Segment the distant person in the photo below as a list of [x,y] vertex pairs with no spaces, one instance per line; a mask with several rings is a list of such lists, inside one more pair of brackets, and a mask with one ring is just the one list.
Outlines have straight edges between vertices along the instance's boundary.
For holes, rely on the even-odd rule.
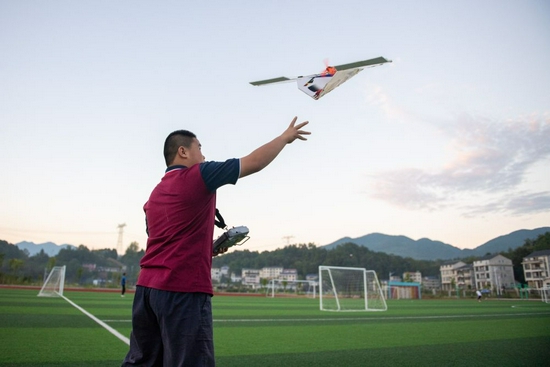
[[125,271],[122,275],[121,282],[121,297],[123,297],[125,296],[126,288],[126,275]]
[[482,294],[480,290],[477,290],[476,293],[478,302],[481,302]]
[[164,156],[167,167],[164,177],[154,189],[144,207],[148,238],[146,252],[140,263],[141,269],[137,283],[132,312],[132,330],[130,338],[130,349],[121,366],[215,366],[211,301],[213,293],[211,277],[212,256],[225,252],[228,248],[223,248],[217,253],[212,252],[216,205],[216,190],[222,186],[235,183],[239,179],[260,171],[270,164],[285,147],[297,139],[305,140],[309,132],[301,130],[308,122],[296,124],[296,116],[285,131],[279,136],[240,159],[229,159],[223,162],[206,161],[201,151],[201,145],[195,134],[186,130],[180,130],[170,133],[164,142]]

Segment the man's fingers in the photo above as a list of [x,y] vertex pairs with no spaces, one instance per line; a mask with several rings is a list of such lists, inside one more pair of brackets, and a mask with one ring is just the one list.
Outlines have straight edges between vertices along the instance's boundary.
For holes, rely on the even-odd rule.
[[295,116],[291,122],[289,126],[290,127],[294,127],[294,125],[297,120],[297,116]]

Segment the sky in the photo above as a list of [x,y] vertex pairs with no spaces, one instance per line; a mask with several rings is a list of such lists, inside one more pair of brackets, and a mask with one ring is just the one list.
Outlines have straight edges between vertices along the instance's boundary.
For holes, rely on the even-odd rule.
[[[166,169],[161,148],[168,133],[181,128],[196,133],[207,161],[242,157],[284,132],[293,117],[308,122],[309,139],[288,145],[267,169],[217,190],[217,204],[228,226],[248,226],[251,239],[238,250],[269,251],[291,244],[326,245],[346,236],[354,238],[373,233],[432,239],[460,248],[474,248],[492,239],[520,229],[532,229],[550,225],[550,3],[544,0],[510,1],[254,1],[10,1],[0,1],[0,240],[80,245],[93,249],[117,248],[121,223],[123,248],[136,241],[143,250],[146,245],[143,205]],[[254,87],[248,82],[276,77],[314,74],[323,70],[326,62],[337,65],[383,56],[393,63],[367,69],[316,102],[291,83]]]

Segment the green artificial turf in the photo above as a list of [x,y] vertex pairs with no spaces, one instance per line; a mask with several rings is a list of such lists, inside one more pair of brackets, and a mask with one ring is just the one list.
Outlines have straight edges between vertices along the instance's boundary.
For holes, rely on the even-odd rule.
[[[213,300],[214,332],[217,366],[234,366],[389,366],[547,366],[550,355],[550,305],[537,301],[513,300],[492,300],[479,303],[472,299],[428,300],[389,300],[387,312],[320,312],[318,299],[215,296]],[[37,290],[0,289],[0,365],[13,367],[34,366],[119,366],[128,350],[128,346],[63,299],[37,297]],[[132,300],[132,293],[123,298],[117,293],[85,292],[65,292],[65,296],[124,335],[129,337]]]

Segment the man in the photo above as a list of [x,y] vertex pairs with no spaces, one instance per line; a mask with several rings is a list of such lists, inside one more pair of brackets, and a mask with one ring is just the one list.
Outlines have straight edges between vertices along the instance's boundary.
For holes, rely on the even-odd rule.
[[125,296],[126,286],[126,275],[125,271],[122,275],[121,282],[121,297],[123,297]]
[[167,169],[165,175],[153,191],[144,207],[148,237],[146,252],[140,263],[141,269],[137,284],[132,313],[132,331],[130,339],[130,349],[122,366],[215,366],[213,340],[211,298],[213,294],[211,275],[212,251],[216,204],[216,189],[227,184],[235,184],[239,179],[260,171],[272,162],[285,146],[297,139],[304,140],[310,133],[300,129],[309,123],[304,121],[296,126],[296,116],[285,131],[279,136],[241,159],[230,159],[224,162],[206,162],[201,150],[201,144],[194,134],[185,130],[179,130],[170,134],[165,141],[164,154]]
[[478,302],[481,302],[482,294],[480,290],[477,290],[476,293]]

